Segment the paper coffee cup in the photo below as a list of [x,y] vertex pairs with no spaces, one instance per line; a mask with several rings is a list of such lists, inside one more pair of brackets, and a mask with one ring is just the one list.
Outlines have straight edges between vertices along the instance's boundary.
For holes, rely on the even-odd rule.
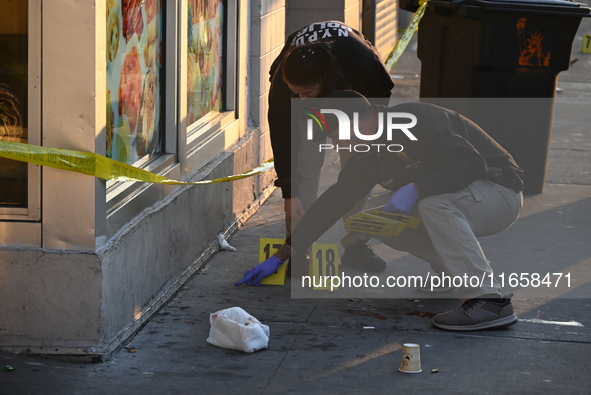
[[400,366],[399,371],[406,373],[421,373],[420,350],[420,345],[413,343],[404,343],[402,349],[402,353]]

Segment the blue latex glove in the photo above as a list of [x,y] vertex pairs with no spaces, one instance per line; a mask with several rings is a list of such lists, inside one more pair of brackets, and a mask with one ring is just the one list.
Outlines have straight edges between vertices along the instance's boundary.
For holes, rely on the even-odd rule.
[[244,277],[239,281],[235,283],[236,286],[240,285],[246,282],[249,285],[259,286],[261,281],[265,278],[275,273],[279,268],[283,262],[277,257],[274,255],[269,258],[251,269],[245,272]]
[[386,205],[384,206],[383,211],[395,213],[405,213],[409,211],[420,197],[413,183],[409,183],[395,191],[390,199]]

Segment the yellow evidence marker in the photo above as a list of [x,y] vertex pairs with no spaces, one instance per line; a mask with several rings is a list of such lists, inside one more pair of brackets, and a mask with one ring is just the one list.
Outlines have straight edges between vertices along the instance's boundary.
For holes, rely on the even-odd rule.
[[[264,261],[269,258],[276,253],[279,248],[285,243],[285,239],[269,238],[261,238],[259,245],[259,263]],[[287,264],[284,262],[274,274],[267,277],[262,280],[260,284],[273,285],[284,285],[286,277],[286,268]]]
[[311,248],[310,257],[310,262],[309,275],[311,278],[314,291],[315,290],[334,290],[339,288],[332,285],[332,277],[339,277],[339,264],[338,245],[335,243],[314,243]]
[[582,46],[582,52],[585,53],[591,53],[591,34],[585,34],[583,35]]

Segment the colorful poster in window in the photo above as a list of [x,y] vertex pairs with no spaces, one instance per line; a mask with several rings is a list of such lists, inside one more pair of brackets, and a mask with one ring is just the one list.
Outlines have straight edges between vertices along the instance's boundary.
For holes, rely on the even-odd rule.
[[188,9],[188,29],[187,102],[188,121],[189,125],[211,112],[220,112],[223,107],[223,76],[224,72],[223,59],[224,25],[224,6],[222,0],[189,0]]
[[107,7],[107,124],[106,128],[107,146],[106,153],[107,157],[130,164],[147,155],[160,153],[162,142],[162,98],[163,88],[162,79],[163,67],[162,42],[164,21],[161,0],[107,0]]

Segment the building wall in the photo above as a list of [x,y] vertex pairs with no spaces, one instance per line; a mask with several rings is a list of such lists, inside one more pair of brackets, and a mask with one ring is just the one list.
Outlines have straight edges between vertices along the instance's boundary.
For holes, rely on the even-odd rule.
[[101,299],[102,293],[101,285],[102,271],[100,259],[95,253],[75,253],[63,251],[47,251],[39,249],[1,249],[0,254],[0,296],[7,302],[0,304],[0,350],[9,351],[48,354],[77,354],[92,353],[99,340]]
[[[188,187],[179,189],[148,209],[131,223],[118,237],[98,252],[102,270],[101,332],[100,343],[106,354],[131,335],[144,322],[197,270],[205,263],[210,256],[219,250],[217,239],[219,232],[229,237],[238,226],[257,210],[270,191],[267,184],[261,184],[257,178],[248,178],[225,184],[216,184],[205,187]],[[208,179],[237,173],[256,166],[252,158],[259,158],[258,138],[256,133],[242,145],[233,148],[231,153],[205,169],[203,176]]]
[[[144,185],[114,209],[109,207],[109,188],[105,181],[80,174],[41,167],[41,219],[37,222],[23,223],[11,228],[16,222],[0,222],[0,233],[17,229],[17,237],[0,235],[0,302],[0,350],[38,354],[73,355],[95,358],[107,356],[123,344],[218,250],[217,236],[221,233],[228,237],[257,210],[273,189],[274,171],[230,183],[190,186]],[[274,0],[237,0],[228,2],[237,5],[232,14],[236,18],[237,42],[230,42],[236,66],[234,115],[195,149],[184,147],[185,134],[178,134],[179,151],[170,156],[171,165],[159,173],[171,178],[189,181],[217,178],[246,171],[272,157],[267,118],[270,65],[283,47],[286,33],[317,20],[337,19],[359,29],[361,18],[360,0],[332,0],[323,2]],[[38,109],[40,130],[34,143],[44,146],[89,151],[105,155],[106,51],[106,1],[54,0],[42,4],[40,0],[30,0],[39,11],[36,35],[43,37],[41,96]],[[176,60],[179,43],[167,43],[167,51],[175,60],[167,65],[175,70],[168,78],[173,85],[183,72],[183,56]],[[167,100],[166,113],[175,112],[173,104],[183,108],[183,96],[172,94]],[[174,13],[186,11],[187,1],[166,1]],[[167,128],[183,130],[187,122],[182,118],[166,123]],[[182,20],[167,27],[169,35],[187,29]],[[19,236],[33,234],[24,241]]]
[[374,45],[384,60],[386,59],[396,44],[398,37],[398,19],[399,17],[398,0],[364,0],[363,19],[363,27],[362,32]]
[[[0,299],[10,302],[0,304],[0,350],[38,354],[76,355],[94,358],[107,355],[129,339],[218,248],[217,236],[221,233],[228,237],[257,210],[272,190],[273,171],[230,183],[190,186],[147,185],[129,199],[127,217],[117,212],[107,213],[107,189],[105,181],[80,174],[42,167],[42,219],[33,229],[39,230],[38,245],[33,242],[20,243],[16,238],[0,247]],[[105,24],[106,4],[102,1],[92,3],[84,0],[56,0],[44,5],[42,14],[43,60],[41,112],[41,146],[89,151],[105,155]],[[242,173],[257,166],[272,156],[266,123],[266,108],[268,84],[264,78],[263,65],[283,42],[284,12],[282,1],[236,1],[238,41],[234,43],[236,50],[236,120],[228,123],[203,143],[197,152],[179,152],[187,159],[170,167],[163,174],[171,178],[193,181]],[[259,33],[257,25],[273,30],[275,41]],[[255,57],[250,50],[256,48],[259,55]],[[176,102],[176,97],[169,97],[167,102]]]
[[[269,134],[269,128],[267,116],[268,108],[268,95],[270,87],[269,72],[271,65],[282,49],[284,44],[285,36],[286,13],[285,0],[251,0],[250,5],[250,18],[249,22],[250,40],[249,60],[250,64],[248,101],[249,99],[249,127],[257,129],[261,131],[260,142],[261,150],[272,157]],[[263,180],[270,181],[267,177],[263,176]]]

